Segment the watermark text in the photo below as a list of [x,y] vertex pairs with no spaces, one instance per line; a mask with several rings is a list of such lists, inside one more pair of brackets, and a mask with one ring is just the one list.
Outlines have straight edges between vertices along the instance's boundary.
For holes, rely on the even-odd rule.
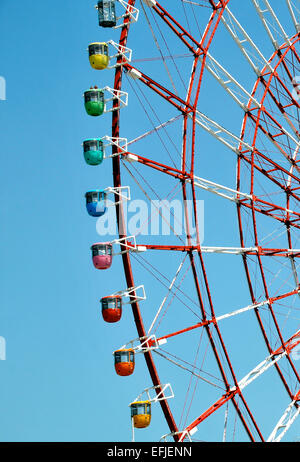
[[0,76],[0,100],[6,100],[6,81],[4,77]]
[[0,336],[0,360],[6,360],[6,341],[4,337]]
[[[170,236],[172,235],[182,237],[190,236],[191,240],[203,243],[204,237],[204,200],[196,200],[195,203],[191,200],[182,201],[177,199],[171,201],[165,200],[158,200],[146,201],[137,199],[129,202],[124,202],[122,210],[120,208],[120,213],[122,213],[121,221],[125,224],[127,235],[138,236]],[[107,201],[107,206],[106,213],[97,220],[96,227],[97,233],[101,236],[112,236],[117,234],[116,215],[115,207],[113,202]]]

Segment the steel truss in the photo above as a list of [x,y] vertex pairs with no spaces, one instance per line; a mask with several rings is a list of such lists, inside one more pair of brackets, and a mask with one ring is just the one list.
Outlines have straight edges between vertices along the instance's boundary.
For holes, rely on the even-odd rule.
[[[185,97],[177,95],[149,76],[129,63],[124,56],[118,56],[115,73],[114,92],[121,92],[124,72],[132,77],[136,84],[143,84],[178,111],[183,124],[183,133],[186,133],[188,123],[192,123],[193,133],[191,161],[187,167],[186,135],[183,135],[183,143],[181,168],[176,168],[127,150],[134,142],[126,144],[126,149],[120,149],[117,143],[112,144],[112,156],[114,187],[121,188],[121,161],[135,162],[172,177],[181,183],[183,202],[187,197],[187,188],[191,189],[193,200],[193,211],[197,226],[196,188],[200,188],[232,202],[237,208],[240,237],[240,245],[236,247],[207,247],[192,244],[187,230],[188,242],[185,246],[143,245],[143,249],[185,252],[188,257],[195,285],[202,318],[201,322],[178,331],[169,333],[154,341],[158,343],[199,328],[205,329],[226,391],[219,399],[195,420],[182,430],[178,428],[168,403],[164,396],[164,389],[158,374],[152,352],[147,350],[144,355],[151,379],[173,439],[178,442],[192,437],[200,423],[230,401],[233,405],[250,441],[265,441],[261,431],[244,397],[243,390],[266,371],[274,365],[291,401],[268,440],[276,441],[284,435],[299,413],[299,393],[295,396],[279,364],[282,357],[287,359],[294,378],[299,385],[300,378],[291,359],[291,352],[300,342],[299,331],[287,340],[283,339],[273,308],[274,303],[299,294],[299,282],[297,274],[297,260],[300,250],[293,248],[292,231],[299,229],[299,212],[295,206],[299,201],[299,161],[297,157],[299,146],[299,130],[290,114],[290,106],[300,108],[299,104],[278,72],[278,68],[283,68],[287,79],[292,83],[293,77],[286,63],[287,55],[292,54],[294,59],[300,61],[295,47],[298,42],[299,24],[292,1],[286,1],[297,35],[293,37],[288,36],[268,1],[252,1],[275,49],[272,58],[268,60],[228,7],[230,0],[209,1],[212,11],[206,28],[200,40],[195,38],[157,1],[145,0],[145,7],[149,7],[158,20],[164,23],[194,57],[189,87]],[[252,302],[247,306],[220,316],[216,316],[204,263],[204,254],[210,253],[242,255]],[[224,320],[249,311],[254,312],[263,335],[269,356],[241,380],[237,379],[221,334],[219,323]],[[212,135],[223,147],[237,155],[237,187],[229,187],[201,177],[195,171],[195,132],[197,126]],[[236,135],[219,123],[197,109],[201,85],[205,69],[211,74],[243,111],[244,119],[241,135]],[[217,29],[222,24],[236,44],[257,78],[253,92],[248,92],[226,68],[213,57],[209,50]],[[273,297],[269,295],[263,261],[271,257],[280,257],[290,262],[295,284],[294,289]],[[259,245],[256,223],[256,214],[262,214],[287,229],[288,245],[283,249],[263,247]],[[265,199],[255,194],[252,182],[251,192],[242,189],[241,168],[246,165],[250,169],[252,181],[255,174],[259,175],[286,196],[285,206]],[[265,292],[265,300],[257,301],[251,275],[249,256],[257,262]],[[268,338],[261,313],[265,308],[270,312],[281,346],[274,351]],[[132,300],[131,305],[139,337],[145,339],[152,329],[147,332],[144,326],[138,300]],[[255,241],[254,247],[245,245],[246,238],[243,225],[243,211],[251,212]],[[123,205],[116,196],[116,210],[120,242],[127,242]],[[127,287],[135,287],[130,251],[123,251],[122,257]],[[118,102],[114,100],[112,111],[112,139],[120,139],[120,114]],[[265,137],[279,157],[279,162],[259,148],[256,142],[259,135]],[[129,30],[130,14],[125,14],[118,46],[126,48]],[[285,124],[280,124],[271,112],[267,109],[266,98],[270,98],[285,120]],[[279,43],[269,25],[268,15],[276,24],[278,33],[284,39]],[[256,129],[252,140],[246,138],[246,126],[251,123]],[[279,97],[280,92],[284,92],[287,101],[284,106]],[[262,85],[264,89],[263,99],[257,95],[257,90]],[[180,266],[168,290],[171,291],[181,268]],[[135,6],[135,0],[128,0],[128,10]],[[294,146],[294,153],[288,152],[287,146]],[[185,217],[188,224],[190,218],[186,209]],[[208,301],[208,307],[204,303],[204,295]],[[199,281],[201,277],[203,284],[201,288]],[[155,129],[160,130],[166,123]],[[200,76],[196,80],[196,70]],[[158,313],[164,304],[164,299]]]

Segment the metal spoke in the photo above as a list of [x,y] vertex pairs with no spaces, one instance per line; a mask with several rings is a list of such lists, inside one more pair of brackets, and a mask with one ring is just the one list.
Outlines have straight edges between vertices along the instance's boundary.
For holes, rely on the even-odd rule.
[[268,0],[263,0],[264,4],[264,6],[261,4],[262,0],[252,0],[252,1],[259,16],[276,51],[281,47],[277,40],[274,36],[271,30],[270,23],[267,18],[267,12],[271,18],[278,28],[277,32],[279,33],[287,45],[291,45],[289,38],[279,20],[271,6]]
[[267,442],[280,442],[286,433],[299,415],[300,413],[300,408],[299,404],[300,398],[300,390],[295,397],[295,399],[291,402],[278,422],[269,437]]
[[[299,111],[300,105],[295,90],[295,74],[300,62],[297,49],[299,37],[288,35],[270,0],[252,0],[258,16],[253,11],[255,20],[261,21],[275,51],[270,58],[266,57],[264,44],[258,47],[246,28],[241,25],[228,6],[230,0],[181,3],[182,9],[193,13],[194,17],[175,17],[170,13],[177,10],[172,1],[169,12],[155,0],[143,0],[142,7],[150,8],[146,18],[154,39],[153,49],[162,57],[149,57],[148,61],[155,61],[154,66],[166,67],[173,91],[162,84],[159,72],[153,73],[150,64],[148,75],[120,56],[115,69],[115,91],[121,91],[123,73],[135,80],[136,87],[130,84],[152,127],[137,136],[122,149],[116,144],[112,146],[114,188],[120,188],[124,168],[135,186],[141,189],[150,202],[150,190],[158,197],[156,177],[163,172],[164,194],[181,193],[184,206],[185,238],[176,246],[178,236],[157,243],[137,244],[135,235],[127,238],[122,201],[116,204],[119,238],[115,243],[126,242],[126,248],[121,252],[127,287],[135,287],[131,257],[165,287],[150,315],[150,325],[147,335],[138,299],[131,304],[139,338],[148,344],[144,355],[157,396],[164,393],[153,356],[157,354],[190,375],[194,385],[186,390],[187,407],[182,410],[183,431],[178,431],[178,425],[165,399],[161,399],[162,410],[175,442],[192,437],[198,425],[227,403],[232,402],[235,417],[252,442],[265,440],[245,399],[244,389],[274,366],[291,402],[269,438],[273,441],[281,439],[298,415],[299,397],[292,395],[300,379],[290,354],[300,343],[300,330],[286,342],[291,326],[288,322],[297,309],[294,303],[300,295],[298,269],[299,247],[296,236],[300,227],[299,195],[300,187],[298,154],[300,149]],[[268,356],[238,382],[229,351],[220,330],[223,320],[231,320],[247,313],[257,324],[263,335]],[[209,197],[225,199],[237,207],[239,242],[231,247],[222,245],[224,241],[210,239],[220,245],[200,245],[200,226],[197,213],[199,190],[211,193]],[[177,346],[192,338],[192,332],[202,340],[202,332],[207,333],[207,350],[213,357],[223,395],[198,418],[186,427],[199,380],[215,386],[200,373],[198,352],[188,363],[173,354]],[[249,290],[245,303],[233,311],[229,300],[229,310],[215,311],[214,296],[208,275],[209,263],[214,261],[213,253],[221,261],[234,254],[244,267]],[[217,116],[200,105],[200,90],[208,72],[230,97],[226,100],[242,108],[243,125],[240,136],[229,130],[220,110]],[[215,181],[212,173],[199,166],[198,137],[203,135],[202,130],[209,134],[207,146],[215,149],[214,139],[219,142],[220,157],[229,150],[235,154],[237,163],[236,185],[232,186],[232,179]],[[215,57],[212,44],[216,32],[222,23],[229,34],[223,34],[225,40],[234,41],[257,77],[254,86],[249,90],[230,63],[220,63]],[[134,152],[133,144],[144,140],[145,152],[151,150],[151,135],[157,136],[166,149],[163,138],[167,136],[181,161],[180,167],[167,149],[170,160],[165,161],[159,150],[153,151],[153,159]],[[161,252],[183,252],[184,258],[170,278],[163,275],[164,265],[152,264],[152,260],[164,261]],[[183,276],[178,283],[185,261],[189,262],[188,270],[197,301],[178,298],[177,291],[188,294],[179,287],[184,280],[185,288],[191,282]],[[169,120],[162,122],[159,116],[154,124],[135,88],[138,88],[153,113],[158,113],[156,103],[170,112]],[[176,60],[183,47],[188,48],[193,64],[186,74],[178,71]],[[285,0],[286,15],[299,33],[299,12],[294,0]],[[112,139],[120,139],[120,112],[116,102],[112,101]],[[120,46],[126,46],[130,20],[127,13],[121,33]],[[177,120],[182,120],[182,128],[172,140],[169,134],[177,131],[164,129]],[[208,6],[209,17],[205,20],[193,10],[195,6]],[[229,440],[229,415],[226,410],[223,440]],[[159,347],[168,341],[173,349],[169,354]],[[162,52],[156,31],[158,30],[167,52]],[[182,307],[183,314],[184,326],[175,316]],[[141,86],[146,86],[154,97],[148,99]],[[178,78],[183,83],[184,95],[177,88]],[[166,65],[166,58],[171,58],[175,68]],[[128,10],[136,4],[135,0],[128,0]],[[192,203],[192,211],[185,205],[188,198]],[[196,229],[196,239],[191,231],[192,222]],[[189,307],[190,300],[197,308],[197,312]],[[178,110],[178,115],[172,116],[171,108]],[[167,309],[175,307],[171,317]],[[167,332],[161,332],[162,326],[167,326]],[[159,251],[148,255],[147,250]],[[160,330],[160,338],[153,335]],[[226,157],[220,159],[226,166]],[[152,168],[144,169],[137,164]]]
[[300,24],[298,20],[298,19],[300,15],[300,10],[295,8],[292,0],[286,0],[287,5],[293,22],[296,32],[297,33],[299,33],[300,29]]

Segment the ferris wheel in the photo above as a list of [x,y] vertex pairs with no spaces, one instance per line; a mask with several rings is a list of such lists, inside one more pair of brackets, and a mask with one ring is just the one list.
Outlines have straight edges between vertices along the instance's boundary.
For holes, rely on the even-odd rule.
[[[110,268],[114,259],[122,260],[127,287],[116,287],[114,294],[101,294],[103,320],[112,323],[120,321],[124,304],[131,306],[137,333],[137,339],[124,338],[123,345],[113,345],[116,374],[126,377],[136,373],[138,355],[144,356],[149,373],[143,390],[136,390],[130,404],[132,429],[149,427],[154,405],[161,408],[167,431],[156,439],[179,442],[203,440],[238,441],[279,441],[288,436],[300,412],[300,288],[299,279],[300,233],[299,180],[300,116],[300,60],[299,56],[300,0],[173,0],[158,2],[154,0],[100,0],[97,5],[100,26],[111,33],[111,40],[89,44],[90,65],[100,72],[104,88],[91,87],[83,94],[88,115],[105,117],[105,113],[112,112],[112,133],[84,141],[84,158],[89,165],[96,166],[108,161],[112,163],[113,186],[86,192],[87,212],[103,220],[108,209],[108,194],[113,198],[118,228],[118,238],[92,244],[93,266],[102,270]],[[140,210],[139,219],[130,225],[125,214],[130,210]],[[106,82],[105,69],[114,69],[114,82]]]

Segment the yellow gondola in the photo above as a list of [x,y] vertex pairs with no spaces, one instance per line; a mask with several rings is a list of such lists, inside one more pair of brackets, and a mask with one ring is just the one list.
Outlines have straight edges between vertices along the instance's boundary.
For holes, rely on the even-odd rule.
[[102,70],[107,68],[109,64],[109,60],[108,44],[104,42],[95,42],[90,44],[88,48],[90,65],[95,69],[98,70]]
[[133,424],[135,428],[145,428],[149,426],[151,421],[151,402],[147,400],[148,401],[137,401],[130,404],[131,413],[131,417],[133,421]]

